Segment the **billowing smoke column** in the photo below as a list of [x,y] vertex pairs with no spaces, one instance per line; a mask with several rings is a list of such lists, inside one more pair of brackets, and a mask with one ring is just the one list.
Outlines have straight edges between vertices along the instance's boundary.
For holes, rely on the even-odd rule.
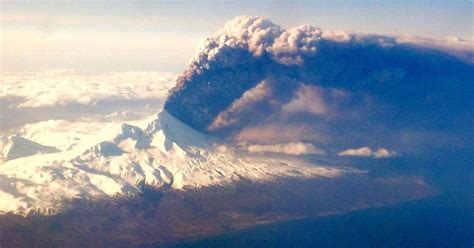
[[263,144],[306,142],[344,147],[351,145],[365,145],[382,146],[390,139],[392,146],[407,147],[407,143],[450,130],[456,129],[461,135],[471,130],[466,123],[473,120],[474,99],[473,62],[474,47],[472,42],[455,39],[443,41],[430,40],[414,37],[392,37],[377,35],[364,35],[338,31],[325,31],[306,25],[286,30],[264,18],[241,16],[227,23],[222,30],[202,44],[189,67],[179,79],[166,102],[165,109],[182,121],[199,130],[233,138],[238,141]]

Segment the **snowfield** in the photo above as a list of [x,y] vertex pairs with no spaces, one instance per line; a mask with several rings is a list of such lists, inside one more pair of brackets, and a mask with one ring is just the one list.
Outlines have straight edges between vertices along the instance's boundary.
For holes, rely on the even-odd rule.
[[224,149],[215,138],[207,136],[183,124],[168,113],[164,111],[150,118],[125,124],[117,123],[85,122],[49,121],[26,125],[20,134],[2,138],[1,156],[4,162],[0,166],[0,211],[24,214],[35,212],[46,214],[53,214],[64,208],[66,201],[77,198],[93,198],[121,196],[140,192],[143,186],[150,186],[157,189],[169,189],[182,190],[219,185],[227,185],[244,180],[264,182],[287,178],[338,177],[346,173],[363,173],[358,170],[349,168],[320,166],[297,160],[273,158],[258,156],[238,156],[230,149]]

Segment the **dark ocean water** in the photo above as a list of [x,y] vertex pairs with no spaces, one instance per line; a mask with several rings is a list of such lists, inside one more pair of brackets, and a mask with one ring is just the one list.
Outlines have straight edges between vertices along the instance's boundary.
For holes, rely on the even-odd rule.
[[[402,203],[395,205],[356,211],[341,215],[292,221],[258,226],[230,233],[174,245],[170,247],[307,247],[434,247],[451,247],[455,248],[468,247],[474,247],[474,168],[471,154],[466,159],[458,155],[458,161],[429,160],[423,173],[430,184],[435,186],[439,190],[439,194],[428,198]],[[395,165],[398,171],[409,171],[408,166],[401,166],[412,164],[405,161]]]
[[474,242],[474,219],[472,207],[461,201],[454,200],[444,194],[435,197],[404,203],[393,206],[364,210],[342,215],[311,219],[292,221],[275,224],[259,226],[228,234],[204,239],[183,244],[179,244],[171,247],[473,247]]

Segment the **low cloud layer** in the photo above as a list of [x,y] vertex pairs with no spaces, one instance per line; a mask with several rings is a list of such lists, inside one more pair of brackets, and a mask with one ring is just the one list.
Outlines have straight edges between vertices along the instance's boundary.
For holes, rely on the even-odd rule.
[[[178,80],[165,104],[165,109],[187,124],[197,129],[241,142],[264,145],[273,145],[299,142],[312,144],[332,150],[340,150],[345,147],[359,147],[369,144],[376,146],[389,146],[405,154],[417,145],[407,143],[402,133],[411,132],[436,133],[442,131],[460,137],[472,130],[465,124],[474,119],[473,113],[469,110],[474,108],[474,87],[472,81],[474,42],[459,39],[433,40],[412,36],[395,37],[380,35],[324,30],[306,25],[285,29],[265,18],[241,16],[230,21],[214,35],[202,43],[188,68]],[[424,140],[424,144],[435,143]]]
[[398,154],[394,151],[390,151],[384,148],[380,148],[376,150],[373,150],[369,147],[361,147],[363,148],[353,149],[349,149],[342,151],[337,154],[340,156],[351,156],[364,157],[385,158],[396,156]]
[[296,143],[279,144],[269,145],[249,145],[246,150],[251,153],[278,153],[292,155],[300,155],[311,154],[324,155],[325,153],[324,151],[318,148],[311,144],[307,143],[296,142]]
[[176,76],[170,73],[142,72],[109,73],[105,74],[92,75],[72,71],[50,71],[38,73],[6,74],[2,75],[0,93],[0,98],[13,97],[17,97],[23,99],[14,105],[15,108],[29,108],[66,105],[72,103],[76,103],[86,105],[91,105],[95,104],[99,101],[112,98],[130,100],[158,98],[162,98],[166,96],[168,90],[174,83]]
[[20,128],[25,124],[52,119],[79,120],[90,118],[101,121],[121,120],[141,118],[156,112],[162,107],[169,90],[174,84],[176,75],[169,73],[147,72],[132,72],[97,74],[89,74],[75,71],[59,70],[34,73],[24,73],[18,74],[4,73],[0,81],[0,131],[13,131]]

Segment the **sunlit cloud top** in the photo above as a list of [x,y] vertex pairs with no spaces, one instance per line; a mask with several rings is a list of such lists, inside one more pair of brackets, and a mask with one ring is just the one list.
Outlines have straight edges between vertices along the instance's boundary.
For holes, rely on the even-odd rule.
[[268,17],[284,27],[289,27],[305,24],[320,27],[325,30],[341,29],[365,33],[391,34],[395,35],[408,34],[431,38],[458,37],[462,39],[472,40],[472,3],[468,1],[453,2],[417,3],[399,1],[395,3],[368,3],[320,1],[314,2],[273,2],[269,1],[227,2],[204,1],[151,3],[147,2],[103,1],[88,2],[78,1],[40,1],[28,2],[2,1],[2,71],[39,71],[55,69],[69,69],[106,72],[111,71],[127,71],[148,70],[181,72],[186,66],[190,57],[194,54],[195,44],[209,36],[224,22],[236,16],[244,14]]

